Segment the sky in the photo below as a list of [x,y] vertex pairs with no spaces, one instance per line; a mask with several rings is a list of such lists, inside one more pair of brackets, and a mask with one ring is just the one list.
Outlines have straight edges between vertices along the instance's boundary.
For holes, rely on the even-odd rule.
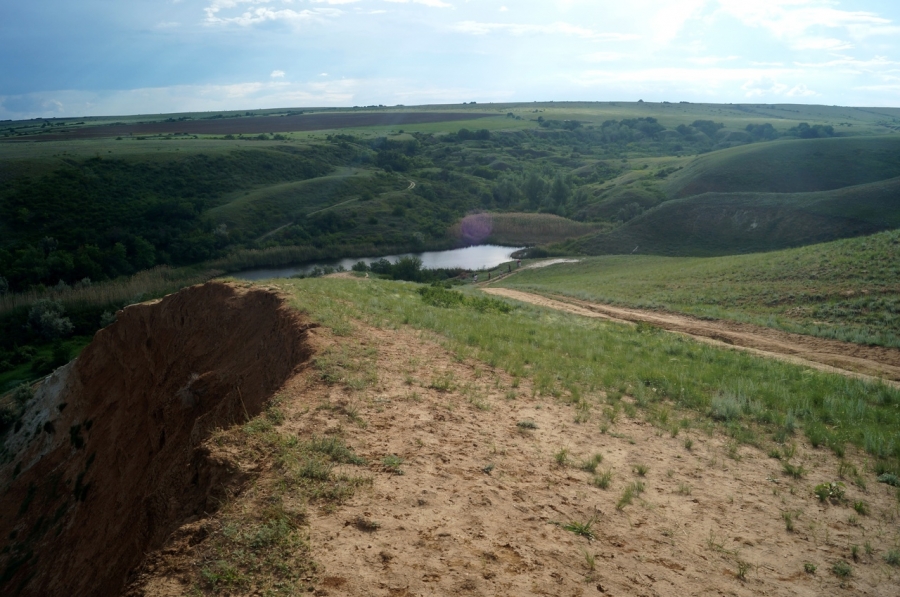
[[681,101],[722,103],[784,103],[900,107],[900,2],[893,0],[130,0],[0,0],[0,120],[265,108],[547,101]]

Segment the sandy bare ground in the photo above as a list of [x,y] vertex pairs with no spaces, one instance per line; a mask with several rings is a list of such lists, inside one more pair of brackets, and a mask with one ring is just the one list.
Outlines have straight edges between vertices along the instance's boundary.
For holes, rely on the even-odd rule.
[[[869,471],[867,492],[847,482],[848,503],[823,505],[811,492],[816,484],[837,479],[838,461],[830,452],[812,449],[800,441],[792,461],[810,471],[799,481],[783,475],[780,462],[753,448],[731,446],[724,436],[687,430],[674,437],[645,422],[639,412],[633,419],[620,412],[611,424],[597,402],[586,421],[576,425],[574,408],[553,398],[534,396],[526,379],[517,386],[507,375],[480,362],[456,359],[435,337],[411,329],[385,330],[359,325],[353,337],[334,338],[324,329],[311,330],[312,342],[321,348],[343,343],[375,351],[371,365],[378,380],[361,390],[325,385],[310,371],[296,376],[281,391],[286,419],[281,429],[305,439],[315,434],[339,434],[368,461],[374,484],[335,509],[312,504],[307,508],[312,552],[319,569],[309,580],[318,596],[575,595],[896,595],[900,572],[884,563],[883,555],[898,543],[898,505],[892,488],[877,483]],[[147,560],[153,562],[132,587],[133,593],[157,597],[196,594],[198,545],[175,539]],[[603,455],[596,472],[613,471],[609,489],[600,489],[577,464],[595,454]],[[615,507],[627,486],[642,481],[645,491],[622,509]],[[592,521],[593,541],[564,529],[562,525]],[[403,458],[402,475],[392,473],[379,464],[390,453]],[[841,559],[851,563],[853,575],[844,581],[829,571]],[[270,462],[258,461],[251,465],[264,476],[278,474]],[[849,504],[860,499],[869,504],[869,516],[857,515]],[[252,487],[236,500],[261,500]],[[561,467],[554,454],[567,449],[569,462]],[[340,413],[355,409],[365,426]],[[851,453],[847,457],[863,471],[863,458]],[[371,522],[368,533],[353,522],[361,518]],[[794,531],[786,530],[784,512],[793,517]],[[859,545],[859,561],[851,559],[851,545]],[[222,595],[264,594],[235,589]],[[536,429],[521,429],[518,422],[534,421]],[[644,477],[634,472],[637,464],[649,467]],[[815,574],[803,572],[807,562],[817,567]]]
[[626,308],[580,300],[557,295],[548,296],[504,288],[483,287],[482,290],[490,294],[584,316],[631,323],[644,322],[674,332],[685,334],[700,340],[747,351],[819,369],[862,378],[879,378],[893,386],[900,386],[900,350],[886,347],[868,346],[790,333],[754,325],[724,320],[705,320],[681,314]]

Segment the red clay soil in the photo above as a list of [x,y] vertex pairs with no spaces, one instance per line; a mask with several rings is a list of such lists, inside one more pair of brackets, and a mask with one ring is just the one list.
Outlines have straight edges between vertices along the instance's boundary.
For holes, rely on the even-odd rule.
[[156,122],[97,126],[74,129],[69,132],[24,137],[16,140],[49,141],[135,135],[182,134],[208,135],[278,133],[376,126],[393,126],[471,120],[497,115],[483,113],[401,112],[376,112],[372,113],[321,113],[304,115],[249,117],[193,120],[177,122]]
[[311,357],[305,333],[311,326],[271,292],[212,283],[188,289],[154,303],[131,306],[118,314],[118,322],[98,332],[93,341],[77,360],[54,373],[38,389],[18,430],[6,439],[0,476],[0,594],[54,596],[116,595],[120,593],[130,572],[147,552],[157,547],[180,525],[214,510],[221,491],[233,491],[248,479],[225,456],[200,445],[213,428],[244,421],[260,412],[271,395]]

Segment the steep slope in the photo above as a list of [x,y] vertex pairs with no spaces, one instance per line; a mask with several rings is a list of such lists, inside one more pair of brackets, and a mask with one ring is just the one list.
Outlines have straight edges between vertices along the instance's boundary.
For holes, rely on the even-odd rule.
[[185,520],[215,510],[227,486],[234,492],[245,480],[232,465],[227,454],[213,452],[200,444],[214,428],[240,423],[260,412],[270,395],[311,355],[305,341],[306,324],[274,294],[261,290],[241,291],[223,284],[208,284],[191,288],[157,302],[132,306],[119,313],[118,322],[100,331],[78,359],[55,373],[40,386],[16,432],[6,438],[0,480],[0,536],[5,542],[0,559],[0,591],[7,595],[115,595],[122,589],[128,573],[149,550],[159,546]]

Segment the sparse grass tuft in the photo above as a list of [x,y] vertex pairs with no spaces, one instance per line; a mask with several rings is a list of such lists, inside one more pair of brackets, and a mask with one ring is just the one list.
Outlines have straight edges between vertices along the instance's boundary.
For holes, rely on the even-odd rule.
[[562,526],[563,529],[571,532],[579,536],[582,536],[592,541],[594,538],[594,534],[592,529],[595,519],[591,517],[591,519],[583,523],[572,521]]
[[861,500],[856,500],[853,504],[854,510],[859,514],[863,516],[868,516],[870,511],[868,505],[865,501]]
[[554,454],[554,459],[558,467],[564,467],[568,465],[569,455],[569,450],[566,448],[562,448]]
[[593,572],[596,568],[595,555],[588,552],[588,551],[584,550],[583,553],[587,567],[588,567],[589,572]]
[[638,475],[644,477],[649,471],[649,466],[642,464],[638,464],[634,466],[633,471]]
[[795,530],[794,523],[794,514],[789,511],[782,511],[782,517],[784,521],[786,530],[789,532],[793,532]]
[[608,489],[611,483],[612,477],[613,475],[612,470],[608,470],[594,477],[592,483],[597,487],[603,489]]
[[591,473],[595,473],[597,467],[603,460],[602,454],[596,453],[591,458],[584,461],[579,465],[579,468],[584,471]]
[[625,506],[632,504],[634,498],[640,495],[645,489],[643,482],[633,482],[627,486],[616,505],[617,510],[623,510]]
[[840,578],[845,579],[852,576],[852,568],[848,562],[841,560],[832,565],[832,572]]
[[737,578],[742,581],[746,580],[746,576],[747,572],[752,568],[751,564],[747,562],[742,560],[737,560]]
[[886,553],[884,557],[884,561],[889,565],[896,567],[900,566],[900,550],[896,549],[891,549]]
[[801,479],[806,472],[802,465],[796,465],[786,462],[785,461],[782,465],[783,472],[789,476],[795,479]]
[[386,470],[397,475],[403,475],[404,473],[400,467],[405,462],[402,458],[393,454],[385,456],[382,460],[382,464]]
[[805,562],[804,565],[804,571],[808,574],[814,575],[816,573],[817,567],[816,565],[810,562]]
[[517,423],[517,427],[522,430],[534,430],[538,428],[537,424],[531,420],[524,420]]

